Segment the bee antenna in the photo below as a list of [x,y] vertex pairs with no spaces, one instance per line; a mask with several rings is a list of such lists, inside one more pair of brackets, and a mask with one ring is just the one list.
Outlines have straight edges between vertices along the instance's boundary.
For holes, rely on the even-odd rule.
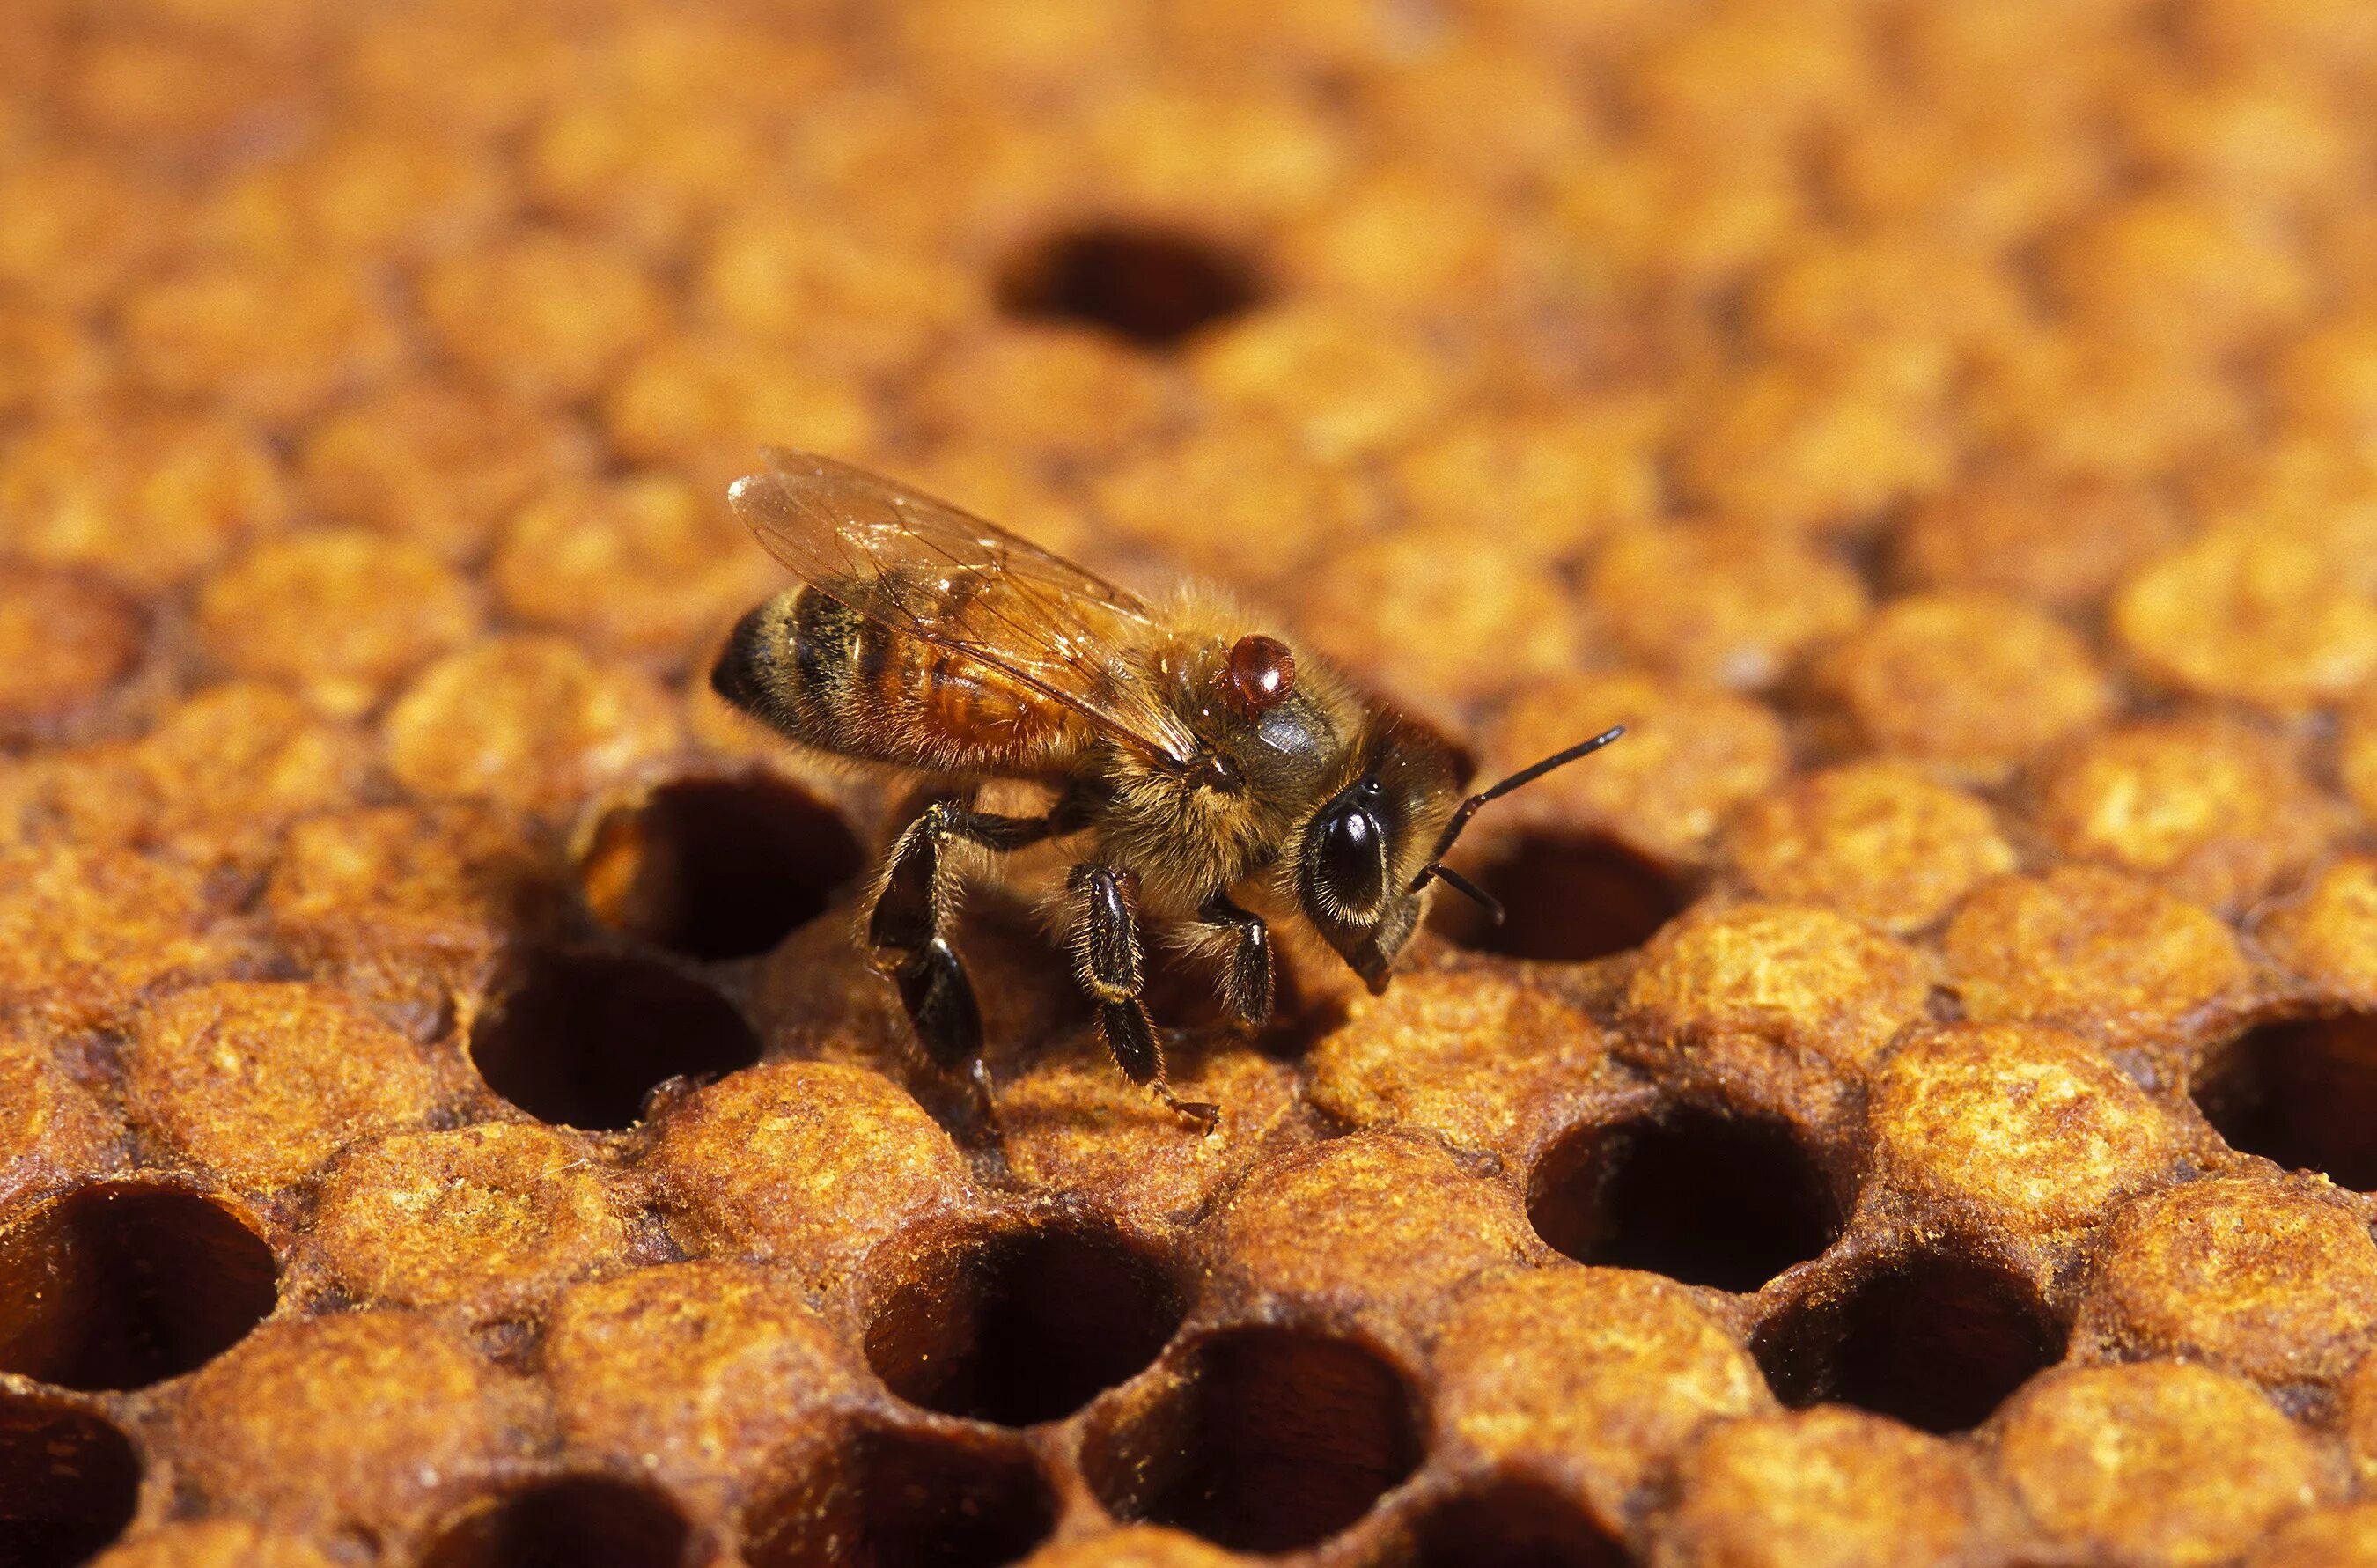
[[1499,900],[1463,875],[1447,868],[1432,867],[1428,874],[1475,901],[1481,906],[1489,924],[1498,927],[1505,923],[1506,910]]
[[1419,870],[1407,891],[1415,893],[1435,879],[1440,879],[1484,905],[1495,924],[1501,924],[1502,906],[1487,893],[1440,864],[1470,820],[1485,805],[1612,743],[1625,733],[1623,726],[1614,726],[1604,733],[1541,760],[1466,798],[1449,820],[1427,864]]

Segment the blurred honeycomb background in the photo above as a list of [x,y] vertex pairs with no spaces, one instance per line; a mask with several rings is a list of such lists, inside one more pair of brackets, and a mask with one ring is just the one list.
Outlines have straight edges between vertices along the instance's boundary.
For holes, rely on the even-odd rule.
[[[0,56],[0,1562],[15,1568],[1215,1566],[1269,1553],[1331,1566],[2377,1563],[2377,10],[2362,0],[9,0]],[[762,440],[825,449],[912,479],[1136,584],[1209,575],[1510,766],[1620,721],[1629,739],[1487,814],[1461,862],[1512,907],[1499,930],[1446,913],[1382,999],[1305,966],[1276,1027],[1233,1039],[1185,964],[1158,980],[1183,1091],[1226,1107],[1202,1139],[1120,1081],[1028,910],[977,899],[963,935],[988,1011],[1005,1137],[975,1136],[851,949],[852,890],[897,802],[754,736],[701,684],[723,628],[779,580],[721,504]]]

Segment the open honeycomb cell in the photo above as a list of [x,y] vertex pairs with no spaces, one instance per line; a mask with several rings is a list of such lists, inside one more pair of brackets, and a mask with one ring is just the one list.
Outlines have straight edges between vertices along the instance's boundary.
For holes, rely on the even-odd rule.
[[[2377,13],[2363,0],[16,0],[0,50],[0,1568],[2329,1568],[2377,1562]],[[1118,1076],[1038,911],[985,887],[959,931],[983,1000],[997,1127],[920,1057],[853,928],[909,788],[794,754],[737,719],[703,678],[735,617],[782,581],[723,504],[762,441],[818,449],[914,480],[1138,587],[1193,570],[1462,739],[1491,778],[1615,724],[1625,742],[1487,812],[1452,861],[1509,918],[1441,904],[1383,995],[1291,952],[1271,1025],[1234,1034],[1193,955],[1155,953],[1148,983],[1182,1095],[1224,1107],[1204,1136]]]

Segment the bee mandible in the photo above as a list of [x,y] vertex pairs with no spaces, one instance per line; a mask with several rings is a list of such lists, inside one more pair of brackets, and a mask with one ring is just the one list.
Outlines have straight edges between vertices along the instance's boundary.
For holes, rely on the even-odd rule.
[[[1357,688],[1322,660],[1260,628],[1212,591],[1188,586],[1158,606],[963,510],[847,464],[802,451],[766,449],[767,471],[735,482],[729,504],[798,582],[742,617],[711,672],[715,691],[794,742],[846,759],[925,774],[936,797],[892,842],[862,906],[861,937],[876,967],[892,980],[925,1054],[943,1071],[970,1073],[985,1116],[991,1110],[980,1011],[950,935],[960,890],[957,844],[1000,855],[1055,842],[1081,846],[1061,887],[1061,928],[1104,1039],[1126,1076],[1210,1131],[1219,1107],[1175,1096],[1144,991],[1143,931],[1163,928],[1217,956],[1223,1004],[1248,1030],[1271,1018],[1277,979],[1271,919],[1300,919],[1379,993],[1441,881],[1500,914],[1492,898],[1442,863],[1464,826],[1486,803],[1617,739],[1613,727],[1467,796],[1467,755],[1429,726]],[[976,808],[982,784],[1009,778],[1044,785],[1048,805],[1039,815],[1004,815]]]

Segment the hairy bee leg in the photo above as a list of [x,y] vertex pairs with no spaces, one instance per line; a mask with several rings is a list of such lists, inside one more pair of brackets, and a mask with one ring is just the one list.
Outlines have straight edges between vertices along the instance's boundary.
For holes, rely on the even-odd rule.
[[1208,924],[1226,928],[1234,932],[1235,943],[1222,976],[1223,1000],[1230,1011],[1249,1031],[1264,1028],[1272,1015],[1275,994],[1275,964],[1269,928],[1261,917],[1236,904],[1225,893],[1217,892],[1200,908],[1199,918]]
[[1120,874],[1109,866],[1084,862],[1072,869],[1068,885],[1080,915],[1074,951],[1079,979],[1096,1005],[1100,1031],[1119,1066],[1132,1083],[1150,1087],[1171,1110],[1211,1130],[1219,1122],[1220,1107],[1211,1103],[1180,1100],[1171,1089],[1154,1027],[1141,997],[1143,985],[1142,948],[1135,916]]
[[866,924],[868,942],[893,980],[922,1049],[937,1067],[950,1073],[967,1070],[983,1119],[995,1123],[987,1072],[980,1059],[983,1033],[979,1008],[961,959],[941,934],[955,906],[956,884],[942,853],[947,839],[962,838],[1000,852],[1023,847],[1065,830],[1057,812],[1043,818],[1017,818],[978,812],[947,800],[929,807],[899,836]]

